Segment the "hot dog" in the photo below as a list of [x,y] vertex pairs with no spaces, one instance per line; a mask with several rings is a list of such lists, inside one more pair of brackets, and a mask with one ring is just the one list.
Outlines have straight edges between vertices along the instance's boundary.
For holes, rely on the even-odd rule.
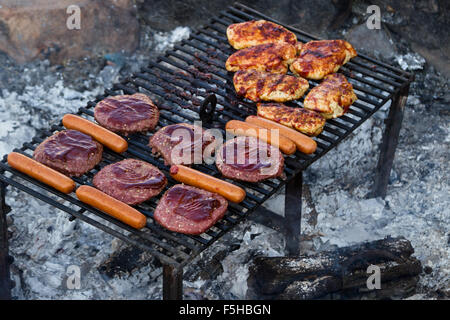
[[8,163],[11,167],[28,175],[62,192],[67,194],[71,192],[75,189],[75,182],[71,179],[63,174],[40,163],[24,155],[15,152],[11,152],[7,158]]
[[173,178],[178,181],[183,183],[203,189],[212,192],[217,193],[229,200],[236,203],[242,202],[246,196],[246,192],[241,188],[230,183],[216,178],[198,171],[194,169],[181,165],[172,165],[170,169],[170,173]]
[[290,139],[295,143],[298,150],[306,154],[314,153],[317,147],[317,143],[311,138],[295,130],[285,126],[273,121],[261,117],[255,116],[248,116],[245,121],[268,129],[276,129],[280,130],[280,134]]
[[76,194],[80,201],[90,205],[133,227],[133,228],[140,229],[146,225],[146,217],[137,210],[126,204],[112,197],[93,187],[83,185],[76,190]]
[[279,134],[277,139],[273,137],[270,130],[254,124],[236,120],[232,120],[227,123],[225,127],[227,131],[236,135],[247,136],[251,136],[256,137],[268,143],[277,147],[284,153],[288,155],[293,154],[296,150],[296,146],[293,141],[283,135]]
[[71,114],[66,114],[63,118],[62,122],[64,126],[68,129],[73,129],[82,132],[91,136],[99,142],[115,152],[121,153],[127,150],[128,146],[127,141],[118,135],[88,120],[78,116]]

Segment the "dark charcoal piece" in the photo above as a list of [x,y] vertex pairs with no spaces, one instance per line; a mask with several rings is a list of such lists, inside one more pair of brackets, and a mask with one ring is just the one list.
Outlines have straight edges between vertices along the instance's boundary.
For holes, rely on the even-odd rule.
[[[185,123],[180,123],[164,127],[159,130],[150,138],[149,145],[152,149],[152,152],[160,154],[164,158],[166,165],[178,164],[189,165],[197,161],[201,162],[203,157],[203,153],[206,147],[215,142],[214,137],[201,128]],[[200,146],[201,148],[201,154],[198,154],[198,159],[194,157],[195,146],[198,146],[200,152]],[[173,152],[175,148],[180,151],[175,154]],[[186,142],[184,137],[189,137]],[[196,133],[197,129],[201,135]],[[181,136],[177,134],[181,132]]]
[[[418,276],[422,270],[421,262],[413,256],[414,250],[409,241],[402,237],[394,238],[388,237],[384,239],[338,248],[332,251],[319,252],[313,255],[305,255],[281,257],[256,257],[249,269],[248,288],[249,299],[323,299],[338,298],[343,299],[368,298],[372,299],[403,298],[413,295],[418,281]],[[380,271],[380,290],[368,289],[367,284],[368,278],[375,272],[367,270],[369,266],[377,266]]]
[[169,230],[186,234],[200,234],[204,232],[214,225],[217,221],[223,217],[228,207],[228,203],[226,199],[219,195],[211,192],[194,187],[181,184],[177,184],[168,190],[161,199],[154,213],[154,219],[160,224]]
[[75,130],[63,130],[53,135],[45,140],[35,149],[33,157],[37,161],[60,172],[69,176],[80,176],[92,169],[100,162],[102,158],[103,146],[88,135]]
[[[253,137],[246,137],[242,136],[233,139],[226,142],[216,156],[216,166],[223,176],[228,178],[251,182],[256,182],[271,178],[280,176],[284,168],[284,159],[280,151],[275,147]],[[267,154],[266,159],[261,159],[260,152]]]
[[144,94],[137,93],[132,95],[120,95],[106,98],[100,101],[94,108],[94,116],[97,122],[104,127],[112,131],[127,134],[137,132],[152,130],[156,127],[159,119],[159,110],[149,97]]
[[134,159],[126,159],[119,162],[108,165],[95,175],[93,182],[94,186],[109,195],[127,204],[133,205],[141,203],[157,195],[163,190],[167,183],[167,179],[163,173],[156,167],[146,162]]

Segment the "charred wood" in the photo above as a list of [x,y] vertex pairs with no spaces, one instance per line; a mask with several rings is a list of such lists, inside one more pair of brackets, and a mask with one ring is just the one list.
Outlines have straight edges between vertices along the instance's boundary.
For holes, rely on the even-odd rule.
[[[343,298],[347,299],[362,298],[398,298],[410,295],[414,292],[418,277],[422,270],[420,261],[413,257],[414,250],[409,241],[402,237],[398,238],[389,238],[337,249],[333,251],[320,252],[311,256],[304,255],[288,257],[256,257],[250,268],[250,273],[248,281],[250,298],[269,299],[328,299]],[[368,273],[367,269],[371,264],[379,267],[381,289],[368,289],[367,280],[373,273]]]

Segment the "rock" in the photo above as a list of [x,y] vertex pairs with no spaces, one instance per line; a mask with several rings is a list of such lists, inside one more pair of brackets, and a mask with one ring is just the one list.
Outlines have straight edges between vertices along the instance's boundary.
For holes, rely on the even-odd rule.
[[393,59],[397,52],[397,48],[390,37],[388,32],[384,26],[380,29],[369,29],[365,22],[355,26],[347,33],[345,38],[354,46],[357,51],[362,51],[368,53],[384,60],[388,60]]
[[[55,1],[45,0],[24,0],[19,2],[14,0],[3,0],[0,9],[0,51],[5,52],[19,63],[23,63],[39,58],[46,58],[55,64],[60,64],[71,58],[79,58],[89,56],[95,56],[122,51],[133,52],[139,44],[139,26],[132,0],[110,0],[106,1],[66,0]],[[68,29],[69,18],[76,14],[66,9],[73,4],[80,8],[80,29]]]
[[386,23],[387,27],[400,39],[404,40],[411,46],[413,50],[421,54],[428,62],[432,64],[447,77],[450,76],[450,34],[449,30],[450,20],[448,13],[450,9],[450,2],[445,0],[434,0],[424,1],[420,0],[406,1],[378,0],[366,0],[362,1],[354,2],[353,11],[360,14],[365,14],[364,10],[370,5],[379,5],[381,13],[381,20]]

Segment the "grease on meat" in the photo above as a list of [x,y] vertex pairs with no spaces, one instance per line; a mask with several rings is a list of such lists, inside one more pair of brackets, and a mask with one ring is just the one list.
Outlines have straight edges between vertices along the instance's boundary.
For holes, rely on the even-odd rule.
[[357,55],[355,49],[346,40],[322,40],[318,41],[311,41],[301,46],[299,55],[290,66],[290,70],[295,74],[305,78],[318,80],[323,78],[327,75],[338,71],[341,66]]
[[275,23],[264,20],[253,21],[253,20],[245,22],[233,24],[228,27],[226,32],[229,43],[236,49],[241,49],[267,43],[288,43],[292,45],[295,45],[297,41],[296,35],[285,28]]
[[276,122],[311,136],[316,136],[322,132],[326,121],[324,117],[318,113],[313,111],[298,107],[299,108],[289,107],[280,103],[257,103],[257,115]]
[[357,97],[353,90],[352,84],[348,82],[344,75],[337,73],[328,75],[321,83],[310,91],[305,98],[304,103],[304,108],[321,113],[326,119],[336,118],[344,114],[349,108],[351,104],[357,100]]
[[309,82],[302,78],[288,75],[270,73],[253,70],[241,70],[236,72],[233,78],[234,87],[238,95],[239,95],[256,102],[261,101],[270,101],[283,102],[298,99],[303,96],[309,86]]
[[293,45],[286,43],[267,43],[243,49],[236,52],[229,57],[226,62],[226,70],[231,71],[246,70],[251,69],[276,73],[286,73],[288,70],[288,65],[295,59],[296,53],[296,49]]

